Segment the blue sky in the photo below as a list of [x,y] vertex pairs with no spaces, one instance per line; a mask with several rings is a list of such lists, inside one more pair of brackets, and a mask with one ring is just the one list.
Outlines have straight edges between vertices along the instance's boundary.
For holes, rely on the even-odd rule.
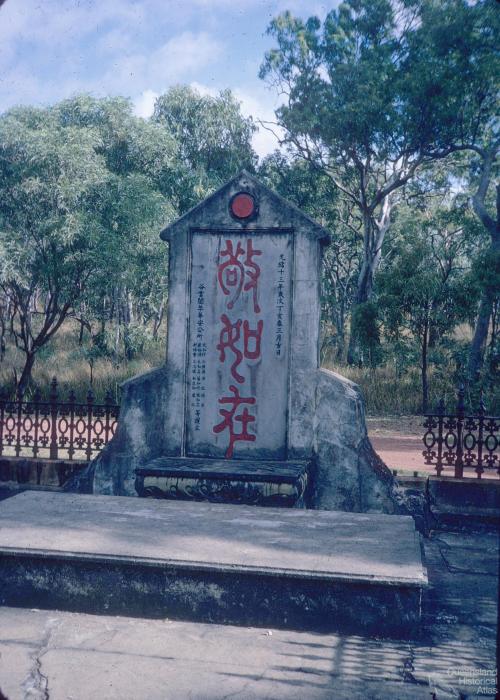
[[[258,79],[258,70],[266,50],[273,45],[273,39],[265,34],[271,18],[287,9],[304,18],[313,14],[323,18],[337,1],[302,0],[7,0],[0,10],[0,112],[19,104],[47,105],[80,92],[87,92],[97,96],[124,94],[132,99],[137,114],[146,117],[151,113],[155,97],[177,83],[191,84],[203,92],[214,93],[229,86],[241,102],[244,114],[267,120],[271,119],[279,100],[275,92]],[[254,139],[254,147],[261,156],[277,145],[272,135],[261,129]]]

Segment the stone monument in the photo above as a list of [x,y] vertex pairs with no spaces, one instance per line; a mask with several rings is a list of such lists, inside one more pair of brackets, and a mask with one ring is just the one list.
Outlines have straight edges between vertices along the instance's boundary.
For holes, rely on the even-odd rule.
[[[427,578],[414,521],[406,515],[339,511],[374,511],[390,513],[398,509],[391,474],[376,458],[367,439],[362,401],[357,386],[318,366],[321,254],[329,233],[244,172],[161,233],[169,245],[169,291],[167,356],[165,366],[125,382],[116,435],[70,490],[93,492],[98,495],[24,493],[8,499],[0,514],[0,604],[189,620],[255,626],[398,635],[412,633],[419,621]],[[146,499],[117,498],[113,496],[151,496]]]
[[161,233],[161,238],[169,243],[169,283],[167,356],[165,366],[125,382],[117,435],[89,467],[80,488],[97,494],[134,495],[266,505],[301,506],[334,510],[396,512],[392,474],[375,455],[367,436],[362,398],[356,385],[332,372],[319,367],[320,281],[322,248],[329,242],[329,233],[299,210],[244,171]]

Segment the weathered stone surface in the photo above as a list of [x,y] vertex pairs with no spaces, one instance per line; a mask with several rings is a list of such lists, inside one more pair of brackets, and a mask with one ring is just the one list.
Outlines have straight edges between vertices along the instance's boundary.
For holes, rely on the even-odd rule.
[[136,469],[136,488],[138,496],[182,500],[206,501],[214,503],[240,504],[281,507],[304,507],[310,464],[306,462],[248,460],[209,460],[205,458],[159,457]]
[[427,496],[429,504],[431,527],[436,528],[461,529],[469,527],[474,527],[478,529],[495,525],[499,528],[500,520],[500,481],[492,479],[437,477],[431,476],[427,483]]
[[495,697],[498,564],[492,561],[488,573],[466,573],[446,565],[443,549],[478,553],[498,547],[498,534],[438,534],[424,541],[430,584],[423,596],[423,628],[418,636],[408,640],[340,634],[183,622],[170,619],[147,620],[101,615],[0,607],[0,688],[8,698],[47,698],[54,700],[183,700],[220,700],[227,698],[290,700],[457,700]]
[[126,614],[242,624],[271,625],[289,628],[383,630],[405,635],[419,625],[422,590],[428,582],[421,560],[419,538],[410,517],[193,503],[61,494],[25,493],[4,501],[0,513],[0,604]]
[[130,379],[122,385],[122,399],[119,420],[116,435],[100,454],[87,468],[68,483],[66,490],[84,493],[97,493],[109,495],[136,496],[134,470],[139,466],[163,453],[165,444],[165,433],[167,397],[170,390],[169,377],[165,366]]
[[317,467],[312,503],[314,507],[338,510],[394,513],[399,510],[393,493],[394,481],[390,471],[375,454],[367,436],[363,401],[358,386],[330,370],[322,369],[315,374],[316,386],[315,405],[304,408],[314,415],[314,445]]
[[[101,494],[134,495],[134,470],[157,456],[316,461],[312,503],[313,508],[393,513],[402,511],[396,502],[392,475],[374,454],[367,437],[362,399],[358,387],[338,375],[319,368],[320,286],[322,248],[328,241],[328,232],[244,171],[162,233],[162,239],[169,241],[169,285],[167,367],[126,382],[117,435],[78,483],[72,487]],[[230,214],[230,201],[238,192],[248,192],[257,203],[255,216],[240,221]],[[247,402],[232,410],[231,397],[237,393]]]
[[[293,237],[290,232],[256,231],[250,236],[238,231],[220,232],[196,231],[190,236],[191,261],[186,388],[186,453],[190,456],[242,459],[285,459],[286,447],[291,308],[291,287],[293,271]],[[226,401],[232,400],[235,391],[244,403],[234,411],[234,419],[222,421],[223,413],[232,407]],[[242,425],[240,419],[246,411],[249,423]],[[233,443],[229,437],[233,434],[239,438]],[[281,303],[277,309],[278,295]]]

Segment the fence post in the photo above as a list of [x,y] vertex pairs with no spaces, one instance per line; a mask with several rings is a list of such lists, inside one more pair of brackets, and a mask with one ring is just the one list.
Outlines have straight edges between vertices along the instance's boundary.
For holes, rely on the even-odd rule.
[[57,378],[54,376],[51,382],[49,399],[51,419],[51,434],[49,456],[50,454],[50,459],[58,459],[57,420],[58,410],[57,401],[58,397]]
[[479,479],[484,471],[483,466],[483,440],[484,418],[486,411],[482,391],[481,392],[478,414],[478,431],[477,454],[477,461],[476,472]]
[[94,396],[91,388],[90,388],[87,395],[87,443],[86,456],[88,461],[91,461],[92,455],[92,440],[93,424],[92,426]]
[[4,427],[5,409],[5,402],[6,398],[3,388],[0,391],[0,457],[3,453],[3,431]]
[[105,424],[104,428],[105,430],[105,444],[109,443],[110,426],[110,422],[111,408],[113,401],[113,397],[110,389],[106,392],[105,399]]
[[69,406],[69,438],[68,457],[72,461],[75,450],[74,445],[74,434],[75,412],[75,407],[76,397],[73,389],[71,389],[68,396]]
[[33,400],[34,424],[33,456],[36,458],[38,454],[39,450],[38,440],[39,436],[39,414],[41,398],[41,392],[39,388],[37,388],[34,393]]
[[17,400],[17,415],[16,436],[15,455],[16,457],[20,456],[21,450],[21,439],[22,419],[22,415],[23,395],[19,388],[16,394]]
[[438,429],[437,461],[436,465],[436,469],[437,477],[441,475],[443,468],[442,460],[443,442],[443,429],[445,406],[444,398],[441,398],[439,402],[437,407]]
[[462,382],[459,387],[458,393],[457,412],[457,441],[455,467],[455,478],[463,478],[463,424],[465,412],[465,406],[464,402],[465,392],[465,388]]

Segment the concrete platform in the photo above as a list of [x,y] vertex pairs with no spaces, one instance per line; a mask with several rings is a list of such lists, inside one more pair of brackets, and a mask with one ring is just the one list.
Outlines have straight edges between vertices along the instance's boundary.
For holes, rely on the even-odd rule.
[[317,630],[353,629],[407,634],[416,632],[420,619],[422,589],[427,585],[426,571],[422,563],[419,538],[410,517],[319,511],[277,509],[113,497],[25,492],[0,503],[0,602],[4,605],[132,615],[248,625]]

